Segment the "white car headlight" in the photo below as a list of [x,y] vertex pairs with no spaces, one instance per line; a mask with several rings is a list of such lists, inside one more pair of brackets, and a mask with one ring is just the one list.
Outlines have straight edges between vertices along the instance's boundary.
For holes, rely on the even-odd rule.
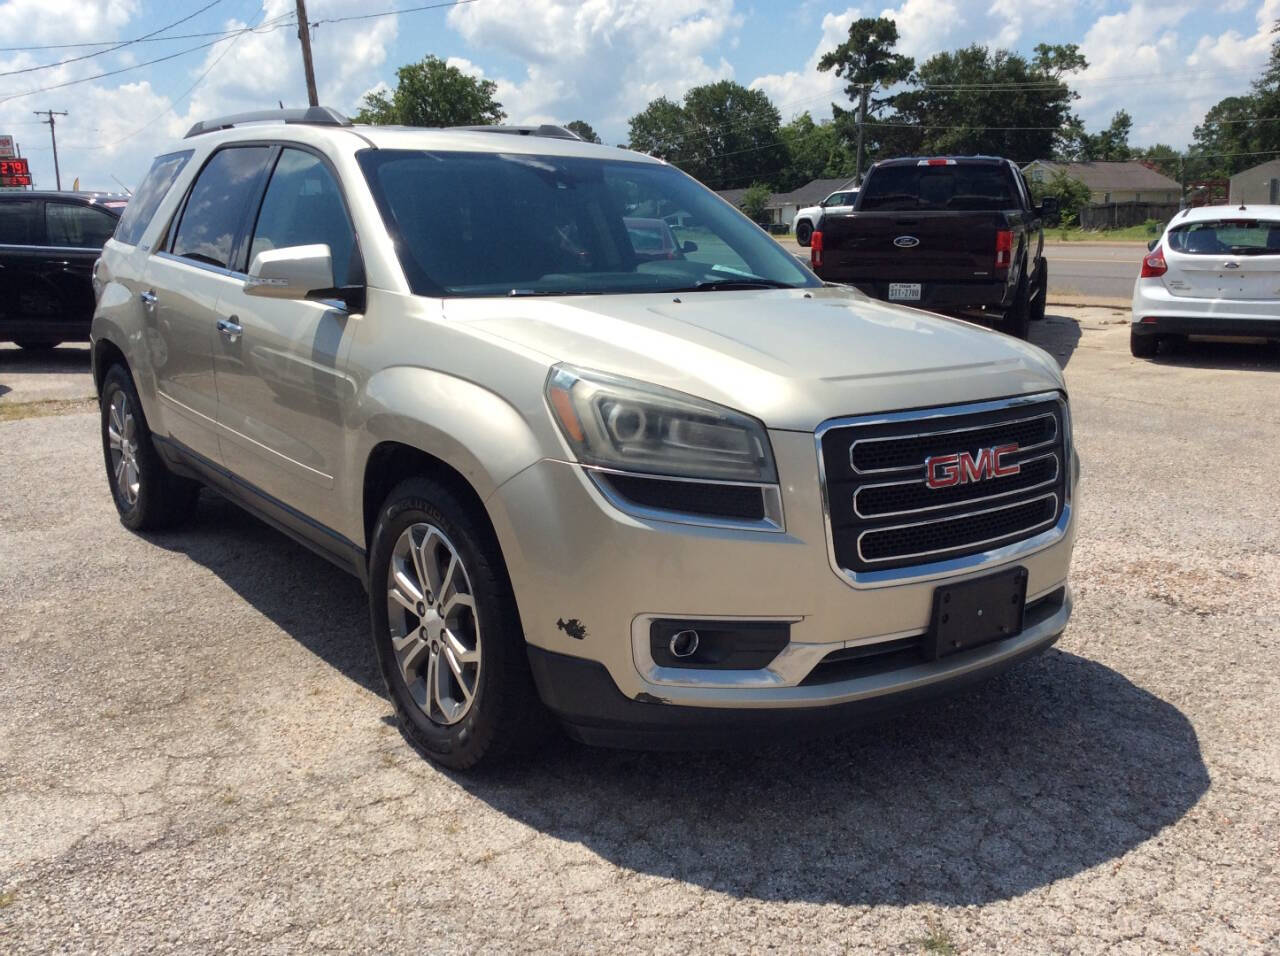
[[770,484],[778,480],[768,437],[761,423],[734,410],[669,389],[610,374],[559,365],[552,369],[545,388],[552,415],[578,460],[583,464],[625,471],[689,478],[719,479]]

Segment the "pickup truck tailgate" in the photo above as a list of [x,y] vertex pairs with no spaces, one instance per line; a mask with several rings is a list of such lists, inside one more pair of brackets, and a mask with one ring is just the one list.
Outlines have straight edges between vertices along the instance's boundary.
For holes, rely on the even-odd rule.
[[989,279],[997,275],[995,264],[996,232],[1006,226],[1004,213],[980,212],[965,213],[945,212],[854,212],[846,215],[826,217],[822,220],[823,272],[844,281],[960,282]]

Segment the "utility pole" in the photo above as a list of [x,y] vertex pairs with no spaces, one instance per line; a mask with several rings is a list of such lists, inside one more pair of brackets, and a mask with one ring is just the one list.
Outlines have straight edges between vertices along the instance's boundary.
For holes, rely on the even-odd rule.
[[67,116],[68,112],[60,111],[44,110],[46,111],[33,111],[34,115],[40,115],[47,116],[47,120],[42,121],[50,125],[53,156],[55,171],[56,186],[57,190],[61,191],[60,173],[58,159],[56,144],[56,136],[55,115]]
[[312,56],[309,26],[305,4],[305,0],[296,0],[297,17],[303,60],[309,105],[314,107],[319,105],[318,101]]
[[855,180],[860,186],[864,153],[864,128],[868,104],[869,87],[866,83],[860,86],[860,101],[857,124],[857,145],[855,175]]

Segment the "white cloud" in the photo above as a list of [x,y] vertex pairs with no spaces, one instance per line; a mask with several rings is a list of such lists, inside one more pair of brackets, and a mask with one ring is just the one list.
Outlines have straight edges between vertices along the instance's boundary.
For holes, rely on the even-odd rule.
[[842,13],[825,13],[821,25],[821,37],[802,70],[760,76],[750,82],[750,88],[764,90],[782,114],[784,122],[796,115],[808,111],[817,119],[830,118],[832,101],[844,106],[848,106],[848,98],[844,95],[842,82],[832,72],[824,73],[817,70],[821,57],[847,39],[850,25],[862,16],[858,7],[848,7]]
[[723,58],[709,62],[705,54],[722,44],[729,45],[742,21],[730,0],[553,0],[526,0],[517,4],[476,3],[451,8],[447,21],[473,49],[489,51],[524,62],[524,76],[489,75],[498,85],[497,96],[513,123],[586,120],[596,127],[624,128],[626,119],[659,95],[677,98],[693,86],[733,76],[732,66]]
[[950,40],[966,25],[967,20],[954,0],[905,0],[898,8],[886,8],[879,15],[895,20],[900,37],[897,47],[898,52],[914,57],[919,62],[931,55],[951,46]]

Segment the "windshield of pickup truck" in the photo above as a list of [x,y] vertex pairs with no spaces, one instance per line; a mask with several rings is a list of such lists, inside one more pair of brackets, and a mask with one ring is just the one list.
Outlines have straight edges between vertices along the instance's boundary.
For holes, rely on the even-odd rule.
[[978,165],[931,166],[899,165],[878,167],[869,175],[861,191],[859,210],[907,211],[920,210],[998,211],[1019,208],[1010,171],[1003,165],[984,164]]
[[1176,252],[1193,255],[1280,255],[1280,221],[1251,220],[1236,220],[1207,221],[1187,224],[1170,230],[1166,240],[1170,249]]
[[566,295],[814,287],[822,284],[760,228],[688,176],[667,165],[561,156],[379,149],[360,152],[359,161],[414,293],[431,296]]

